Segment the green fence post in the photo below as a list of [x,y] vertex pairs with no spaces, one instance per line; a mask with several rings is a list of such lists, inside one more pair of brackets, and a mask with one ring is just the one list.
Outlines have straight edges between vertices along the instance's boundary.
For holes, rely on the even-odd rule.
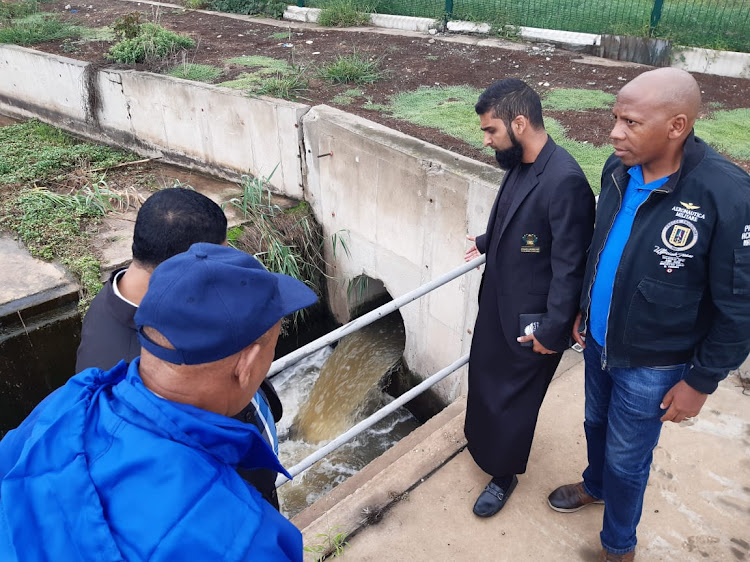
[[445,19],[446,21],[452,17],[453,11],[453,0],[446,0],[445,5]]
[[649,35],[651,35],[653,31],[659,23],[661,17],[664,0],[655,0],[653,8],[651,13],[650,22]]
[[297,3],[298,7],[305,7],[305,0],[298,0]]

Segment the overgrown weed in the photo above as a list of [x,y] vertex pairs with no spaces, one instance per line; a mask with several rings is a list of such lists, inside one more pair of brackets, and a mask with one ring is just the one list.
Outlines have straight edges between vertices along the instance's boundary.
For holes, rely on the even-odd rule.
[[[194,47],[195,43],[190,37],[170,31],[157,24],[149,22],[140,23],[140,18],[135,16],[127,21],[122,21],[115,31],[120,40],[110,48],[105,56],[110,60],[120,63],[133,64],[166,57],[181,50]],[[128,14],[122,18],[128,18]]]
[[317,21],[318,25],[329,27],[348,27],[370,25],[370,13],[374,11],[374,4],[357,0],[330,0],[323,5]]
[[[261,261],[268,270],[289,275],[309,285],[316,293],[321,294],[323,278],[325,274],[325,263],[323,259],[321,246],[322,234],[320,227],[314,220],[308,205],[303,202],[293,209],[282,211],[272,200],[269,181],[275,170],[267,178],[242,176],[242,195],[227,202],[239,211],[249,227],[230,229],[227,240],[233,247],[252,254]],[[298,311],[293,318],[294,324],[305,317],[305,311]]]
[[320,69],[318,74],[321,78],[333,83],[343,83],[364,84],[376,82],[383,77],[384,72],[381,68],[381,58],[369,57],[354,52],[349,55],[340,55],[333,61],[323,65]]

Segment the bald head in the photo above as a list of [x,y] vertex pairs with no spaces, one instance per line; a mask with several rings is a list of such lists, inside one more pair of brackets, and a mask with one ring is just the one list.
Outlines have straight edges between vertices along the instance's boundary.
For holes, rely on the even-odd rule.
[[693,128],[701,102],[700,89],[692,76],[684,71],[672,68],[662,68],[643,73],[624,86],[618,94],[612,111],[615,118],[615,124],[610,135],[616,154],[626,166],[641,165],[646,183],[673,174],[679,168],[685,144]]
[[679,114],[687,115],[691,128],[697,117],[701,102],[701,92],[696,80],[686,71],[674,68],[660,68],[650,71],[644,72],[623,87],[618,94],[618,100],[622,97],[629,99],[639,99],[649,104],[653,110],[662,112],[670,117]]

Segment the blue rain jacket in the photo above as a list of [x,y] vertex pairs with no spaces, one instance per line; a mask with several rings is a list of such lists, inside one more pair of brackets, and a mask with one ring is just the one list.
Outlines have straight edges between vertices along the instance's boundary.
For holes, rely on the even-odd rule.
[[302,560],[302,534],[236,474],[234,467],[269,468],[287,474],[254,426],[208,411],[159,398],[145,387],[138,373],[139,359],[128,365],[122,361],[111,370],[86,369],[45,399],[19,427],[0,441],[0,560],[66,561],[81,560],[114,561],[124,560],[177,561],[267,561]]

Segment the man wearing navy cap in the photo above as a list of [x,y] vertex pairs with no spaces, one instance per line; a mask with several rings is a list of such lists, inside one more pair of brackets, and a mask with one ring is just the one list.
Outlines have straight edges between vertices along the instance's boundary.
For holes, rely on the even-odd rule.
[[287,276],[267,272],[256,259],[230,247],[201,243],[157,266],[135,318],[142,347],[141,357],[107,371],[88,368],[45,399],[20,426],[0,442],[0,560],[302,560],[301,533],[237,474],[236,467],[272,469],[289,476],[256,428],[232,418],[252,399],[271,364],[282,317],[314,303],[318,298],[306,285]]

